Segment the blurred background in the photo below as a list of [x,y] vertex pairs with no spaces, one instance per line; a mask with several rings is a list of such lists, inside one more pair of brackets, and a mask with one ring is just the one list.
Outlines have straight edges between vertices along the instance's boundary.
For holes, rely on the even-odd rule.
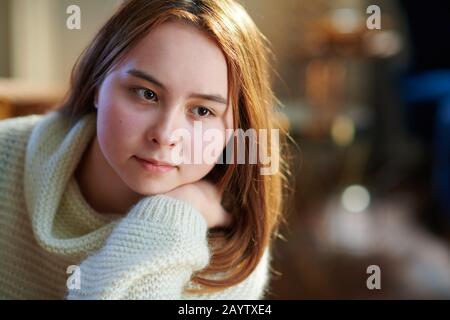
[[[450,299],[450,43],[450,5],[449,1],[353,0],[241,0],[243,5],[272,44],[276,59],[274,67],[279,76],[274,79],[274,89],[282,104],[280,108],[293,139],[292,195],[282,233],[284,237],[275,243],[270,299],[410,299],[425,298]],[[45,113],[57,107],[67,89],[70,71],[76,59],[101,25],[113,12],[119,0],[0,0],[0,119],[35,113]],[[74,4],[81,8],[81,30],[70,30],[66,27],[67,7]],[[381,289],[368,289],[367,280],[374,272],[367,272],[370,265],[379,266]]]

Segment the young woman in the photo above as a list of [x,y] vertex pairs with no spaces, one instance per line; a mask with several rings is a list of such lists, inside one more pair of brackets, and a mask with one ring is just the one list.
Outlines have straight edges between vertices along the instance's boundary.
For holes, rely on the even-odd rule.
[[[215,158],[224,160],[226,146],[237,138],[227,134],[229,129],[277,130],[273,94],[270,88],[268,50],[265,40],[243,8],[232,0],[130,0],[125,2],[103,27],[82,55],[73,70],[71,88],[61,109],[43,116],[29,116],[0,122],[0,298],[130,299],[262,299],[268,288],[271,243],[276,235],[283,208],[282,196],[286,180],[287,164],[281,159],[280,170],[271,174],[261,174],[263,163],[191,162],[185,155],[201,153],[205,140],[198,141],[198,124],[203,131],[214,130],[222,134],[223,139],[212,139],[209,145],[222,152]],[[278,141],[252,141],[267,154],[283,154],[284,136]],[[243,149],[233,149],[233,155],[251,152],[250,144],[245,144]],[[185,135],[174,135],[175,131],[184,131]]]

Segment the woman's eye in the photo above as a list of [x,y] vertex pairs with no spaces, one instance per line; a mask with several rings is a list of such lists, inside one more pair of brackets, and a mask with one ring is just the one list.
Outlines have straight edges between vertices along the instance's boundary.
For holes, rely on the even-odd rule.
[[199,106],[192,109],[198,111],[196,112],[194,111],[195,114],[201,117],[215,116],[214,115],[208,108],[201,106]]
[[139,97],[149,101],[158,101],[156,94],[156,93],[149,89],[143,88],[135,88],[134,90]]

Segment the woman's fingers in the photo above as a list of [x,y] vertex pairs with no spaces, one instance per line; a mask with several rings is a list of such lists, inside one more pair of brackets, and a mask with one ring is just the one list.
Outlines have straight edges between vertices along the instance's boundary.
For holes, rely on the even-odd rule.
[[216,186],[211,181],[201,180],[194,183],[183,185],[168,192],[165,194],[182,200],[183,200],[189,203],[197,209],[204,216],[209,228],[227,227],[231,225],[232,220],[232,216],[222,205],[222,195]]
[[217,187],[217,186],[210,181],[205,180],[201,180],[197,182],[196,181],[197,187],[201,189],[205,197],[206,210],[210,212],[206,213],[211,217],[211,220],[215,222],[210,227],[226,227],[230,225],[232,221],[232,217],[230,213],[226,211],[222,205],[222,194]]

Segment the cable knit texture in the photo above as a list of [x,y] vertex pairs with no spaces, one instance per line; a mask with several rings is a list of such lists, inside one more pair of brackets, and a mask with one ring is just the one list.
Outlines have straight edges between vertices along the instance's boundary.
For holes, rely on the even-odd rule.
[[208,231],[206,221],[198,211],[186,202],[163,195],[146,196],[122,215],[97,213],[85,200],[74,177],[75,169],[96,131],[96,113],[86,115],[71,128],[67,119],[55,111],[45,115],[35,115],[0,121],[0,298],[9,299],[262,299],[268,288],[270,253],[267,249],[257,268],[247,279],[237,285],[213,294],[188,294],[185,289],[196,287],[191,280],[192,275],[209,265],[211,252],[207,241]]

